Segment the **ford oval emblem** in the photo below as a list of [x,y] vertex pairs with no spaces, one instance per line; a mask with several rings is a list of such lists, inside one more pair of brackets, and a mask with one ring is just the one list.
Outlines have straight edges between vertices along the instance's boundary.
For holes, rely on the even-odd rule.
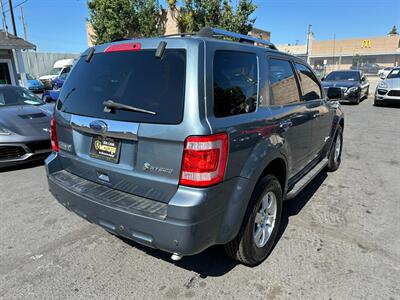
[[89,125],[91,129],[97,132],[101,133],[106,131],[107,129],[107,124],[105,122],[98,120],[94,121],[92,121]]

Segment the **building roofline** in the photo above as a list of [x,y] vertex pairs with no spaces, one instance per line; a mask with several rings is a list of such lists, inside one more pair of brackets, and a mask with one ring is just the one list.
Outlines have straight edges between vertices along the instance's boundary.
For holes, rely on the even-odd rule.
[[36,50],[37,46],[19,37],[13,35],[4,31],[0,31],[0,49],[11,50],[15,49],[18,50]]

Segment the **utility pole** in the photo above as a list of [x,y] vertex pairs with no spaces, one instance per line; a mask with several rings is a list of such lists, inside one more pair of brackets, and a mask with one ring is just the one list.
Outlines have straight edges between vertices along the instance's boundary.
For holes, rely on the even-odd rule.
[[307,40],[306,51],[307,59],[307,63],[310,63],[310,54],[311,50],[310,52],[311,44],[312,26],[310,23],[308,26]]
[[334,32],[333,45],[333,58],[332,56],[333,60],[332,64],[333,66],[333,70],[337,69],[335,67],[335,55],[336,39],[336,35]]
[[8,36],[8,29],[6,21],[5,13],[2,0],[0,0],[1,10],[2,15],[3,29],[5,32],[7,38]]
[[14,15],[12,3],[12,0],[8,0],[9,7],[11,18],[13,28],[13,32],[14,36],[17,36],[17,32],[16,27]]
[[21,18],[22,24],[23,26],[24,38],[27,42],[28,38],[27,35],[27,31],[25,19],[24,15],[23,8],[24,7],[20,6]]

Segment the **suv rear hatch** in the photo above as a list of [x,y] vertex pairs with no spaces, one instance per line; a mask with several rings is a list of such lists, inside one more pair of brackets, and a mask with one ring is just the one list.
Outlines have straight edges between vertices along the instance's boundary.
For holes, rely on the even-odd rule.
[[[105,51],[94,54],[93,57],[82,56],[69,75],[61,91],[57,105],[56,129],[59,146],[59,154],[62,168],[73,174],[127,193],[168,203],[178,187],[184,140],[167,138],[163,132],[176,129],[183,120],[186,74],[186,51],[182,49],[166,49],[162,57],[156,57],[156,49],[141,49],[141,43],[122,43],[109,46]],[[154,124],[151,131],[147,125],[141,131],[141,124]]]

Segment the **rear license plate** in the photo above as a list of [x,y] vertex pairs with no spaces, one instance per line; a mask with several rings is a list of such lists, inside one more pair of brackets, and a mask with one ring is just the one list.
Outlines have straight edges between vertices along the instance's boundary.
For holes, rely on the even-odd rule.
[[118,163],[120,150],[120,141],[116,139],[105,137],[100,136],[96,137],[93,137],[92,140],[90,152],[90,156],[99,159],[115,163]]

